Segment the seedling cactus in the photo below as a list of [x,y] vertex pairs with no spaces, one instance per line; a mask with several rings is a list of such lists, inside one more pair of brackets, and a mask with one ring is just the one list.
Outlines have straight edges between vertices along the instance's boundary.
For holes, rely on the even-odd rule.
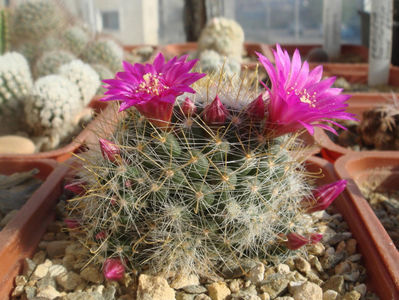
[[[103,264],[106,275],[111,264],[116,266],[119,279],[123,268],[146,269],[155,273],[173,271],[202,274],[217,272],[221,265],[238,265],[243,258],[264,259],[271,263],[283,260],[303,245],[320,241],[321,235],[315,232],[308,213],[327,207],[337,195],[334,186],[342,190],[346,183],[339,182],[332,186],[322,187],[312,193],[304,166],[298,158],[301,147],[295,139],[300,124],[311,132],[314,126],[330,127],[323,123],[329,122],[330,115],[336,118],[353,118],[342,110],[347,97],[342,97],[331,86],[330,81],[320,81],[320,69],[311,72],[296,53],[292,62],[286,53],[278,47],[275,57],[278,62],[276,68],[283,66],[286,73],[271,70],[268,60],[259,54],[261,61],[269,71],[272,82],[272,90],[260,90],[253,83],[256,77],[242,81],[237,78],[225,78],[223,74],[209,75],[189,72],[197,61],[186,61],[186,57],[165,62],[161,53],[152,65],[124,64],[125,71],[117,73],[115,79],[105,80],[107,92],[104,101],[121,100],[120,110],[126,111],[119,118],[113,135],[99,138],[99,151],[93,148],[81,156],[83,166],[79,172],[77,181],[71,185],[78,196],[70,200],[71,217],[79,223],[78,234],[83,244],[90,248],[96,261]],[[325,98],[333,101],[328,110],[325,105]],[[283,109],[286,102],[294,106],[287,111]],[[310,91],[313,98],[305,98]],[[289,121],[283,116],[290,113]],[[291,85],[297,87],[292,94]],[[115,278],[110,272],[108,279]]]

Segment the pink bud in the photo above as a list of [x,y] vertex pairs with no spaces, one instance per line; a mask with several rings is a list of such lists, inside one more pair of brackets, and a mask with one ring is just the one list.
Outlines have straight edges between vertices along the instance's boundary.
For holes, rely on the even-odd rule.
[[309,238],[311,243],[314,244],[318,243],[319,242],[320,242],[323,237],[323,235],[318,233],[313,233],[311,234],[310,234]]
[[84,186],[85,186],[85,182],[81,181],[77,181],[79,182],[74,182],[66,185],[65,184],[64,189],[74,193],[74,194],[79,195],[84,195],[85,191]]
[[104,277],[108,280],[116,280],[116,281],[120,279],[124,276],[125,270],[125,268],[120,259],[116,258],[108,258],[104,263],[103,267],[103,271]]
[[330,206],[331,204],[346,187],[348,181],[344,180],[340,180],[333,183],[322,186],[313,191],[313,195],[314,199],[312,198],[304,199],[301,204],[304,209],[305,209],[307,213],[312,213],[318,211],[324,210]]
[[106,238],[107,234],[106,235],[105,231],[101,231],[99,232],[95,235],[95,239],[98,240],[104,240]]
[[112,196],[114,197],[111,197],[110,202],[111,205],[116,205],[117,201],[116,197]]
[[111,161],[111,162],[115,162],[120,153],[120,149],[116,145],[109,141],[105,139],[99,139],[100,146],[103,157]]
[[74,229],[79,227],[80,225],[78,221],[74,219],[64,219],[64,222],[69,229]]
[[224,106],[220,100],[218,96],[216,96],[214,100],[209,105],[204,108],[204,114],[203,118],[206,123],[210,125],[222,124],[226,121],[227,115],[228,114],[227,110]]
[[261,94],[247,106],[247,110],[246,111],[250,118],[257,121],[263,120],[265,116],[265,104],[263,100],[263,94]]
[[185,116],[189,117],[195,114],[197,109],[193,101],[187,97],[186,98],[182,106],[182,110]]
[[125,182],[125,186],[126,188],[130,188],[132,185],[132,181],[130,180],[126,180]]
[[292,250],[296,250],[309,243],[309,239],[298,234],[294,233],[290,233],[286,236],[288,240],[286,243],[287,248],[291,249]]

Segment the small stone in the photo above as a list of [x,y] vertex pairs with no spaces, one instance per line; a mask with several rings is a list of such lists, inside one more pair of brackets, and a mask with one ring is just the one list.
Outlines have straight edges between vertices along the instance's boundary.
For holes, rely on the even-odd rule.
[[349,239],[346,243],[346,250],[349,256],[355,254],[356,252],[357,241],[354,239]]
[[47,243],[46,249],[47,253],[50,258],[54,258],[63,256],[65,254],[66,248],[72,242],[68,241],[52,241]]
[[350,272],[351,268],[350,264],[346,261],[344,261],[335,266],[334,270],[336,275],[342,275],[342,274]]
[[104,299],[105,300],[113,300],[115,299],[116,289],[114,286],[110,286],[106,287],[103,291],[102,295]]
[[36,264],[30,259],[29,258],[25,258],[23,265],[23,270],[22,274],[28,278],[29,278],[35,269],[36,268]]
[[207,287],[209,295],[212,300],[224,300],[228,296],[232,293],[231,292],[228,288],[224,282],[216,282],[214,283],[207,286]]
[[276,297],[285,291],[288,285],[288,279],[283,275],[276,273],[278,274],[273,274],[269,275],[266,279],[259,283],[260,291],[268,293],[272,299]]
[[29,138],[13,135],[6,135],[8,136],[4,136],[0,137],[0,154],[31,154],[35,152],[35,145]]
[[67,273],[67,270],[64,266],[60,265],[56,264],[58,265],[52,265],[49,269],[49,275],[52,277],[56,277],[62,274]]
[[265,267],[263,263],[258,263],[257,265],[248,272],[246,278],[248,279],[255,284],[263,280],[264,278]]
[[199,294],[206,293],[207,289],[203,286],[199,285],[193,285],[189,286],[186,286],[182,288],[186,293],[193,294]]
[[247,293],[243,291],[240,291],[240,292],[230,295],[229,299],[232,300],[260,300],[262,299],[255,294],[257,293],[253,294]]
[[325,291],[329,290],[333,290],[341,294],[344,292],[344,277],[340,275],[336,275],[329,278],[322,286],[323,290]]
[[24,286],[20,285],[21,286],[16,286],[11,295],[11,296],[16,297],[17,297],[22,295],[24,291]]
[[35,297],[36,293],[36,288],[31,286],[25,286],[24,291],[27,299],[33,299]]
[[259,296],[261,300],[270,300],[270,295],[269,294],[265,292],[266,293],[261,293]]
[[282,296],[284,297],[278,297],[274,299],[276,300],[295,300],[295,299],[289,296]]
[[82,282],[82,281],[81,277],[77,274],[71,271],[70,272],[62,274],[56,277],[56,280],[57,282],[64,290],[69,291],[75,290]]
[[32,280],[37,280],[45,277],[47,274],[49,270],[49,266],[44,263],[39,265],[38,265],[32,274],[31,277]]
[[357,282],[359,279],[360,275],[360,271],[358,270],[353,270],[353,271],[349,273],[343,274],[344,279],[351,282]]
[[49,286],[51,286],[55,288],[56,286],[55,280],[48,274],[46,276],[41,279],[37,281],[36,286],[38,290],[38,292],[43,289],[45,289]]
[[354,287],[354,290],[360,293],[362,298],[363,297],[366,295],[367,291],[367,287],[363,282],[362,284],[358,284],[358,285]]
[[277,273],[284,274],[289,274],[291,272],[290,267],[286,264],[280,264],[276,267]]
[[138,281],[137,300],[175,300],[175,291],[171,288],[169,286],[167,282],[163,277],[146,275],[147,274],[140,274]]
[[80,276],[87,281],[90,282],[97,284],[99,284],[103,282],[103,276],[101,272],[96,267],[92,266],[88,266],[88,267],[84,269],[80,272]]
[[15,282],[16,286],[23,286],[27,283],[27,279],[26,276],[22,275],[18,275],[17,277],[16,275]]
[[346,242],[344,241],[340,241],[342,242],[339,242],[335,249],[335,252],[338,253],[344,251],[346,251]]
[[251,285],[245,289],[241,290],[242,292],[246,294],[257,295],[257,290],[255,285]]
[[212,300],[208,295],[204,294],[200,294],[200,295],[195,296],[194,300]]
[[244,283],[244,288],[247,288],[251,286],[252,282],[250,280],[246,280]]
[[290,281],[307,281],[307,278],[297,271],[296,270],[288,274],[287,275],[287,279]]
[[309,257],[309,261],[313,268],[314,267],[319,273],[320,271],[320,273],[324,271],[322,266],[320,262],[317,257],[312,255],[312,256]]
[[233,293],[237,293],[240,289],[242,286],[242,280],[240,279],[234,279],[230,282],[229,287],[231,292]]
[[353,290],[353,291],[347,293],[343,296],[342,300],[359,300],[361,296],[361,294],[357,291]]
[[40,290],[36,296],[38,297],[42,297],[47,299],[51,299],[51,300],[61,296],[61,295],[54,287],[50,285],[45,288]]
[[196,295],[191,294],[187,294],[182,292],[177,292],[176,296],[176,300],[194,300],[195,296]]
[[325,248],[323,244],[321,243],[315,243],[317,244],[312,244],[307,247],[309,253],[314,255],[317,256],[322,256],[324,254],[325,250]]
[[326,290],[323,294],[323,300],[338,300],[340,297],[339,293],[333,290]]
[[0,228],[5,227],[10,220],[17,214],[19,210],[15,209],[16,210],[12,210],[8,213],[2,218],[0,218]]
[[322,290],[317,284],[310,282],[306,282],[296,286],[290,286],[290,291],[293,296],[294,299],[297,300],[305,299],[308,300],[322,300],[323,295],[323,291]]
[[326,270],[333,268],[336,265],[345,257],[345,253],[344,252],[340,252],[336,253],[333,247],[328,249],[332,249],[332,251],[326,251],[325,255],[322,257],[321,262],[323,269]]
[[73,255],[77,257],[81,256],[85,256],[88,252],[88,250],[79,243],[77,242],[71,243],[70,241],[69,243],[66,247],[65,252],[65,254],[69,254]]
[[347,258],[348,261],[355,262],[360,261],[360,260],[362,257],[363,256],[359,253],[352,255]]
[[75,256],[70,254],[66,254],[62,259],[62,265],[66,267],[68,270],[72,270],[74,265],[76,261],[76,260]]
[[323,237],[323,239],[327,244],[332,245],[338,244],[339,242],[347,240],[350,238],[351,238],[352,234],[351,232],[339,232],[341,233],[337,233],[331,237],[326,240],[325,241]]
[[246,274],[253,268],[258,264],[255,261],[248,259],[242,261],[240,265],[238,267],[235,263],[233,266],[224,266],[222,271],[224,278],[237,278],[242,276]]
[[47,241],[54,241],[55,237],[55,234],[52,232],[47,232],[49,233],[44,234],[42,238],[42,240]]
[[306,274],[306,276],[310,282],[314,283],[318,285],[321,285],[323,282],[319,277],[315,271],[313,270],[309,270]]
[[311,266],[309,262],[303,258],[301,257],[296,257],[294,260],[296,269],[301,272],[305,274],[311,270]]
[[199,285],[200,284],[198,275],[193,274],[189,274],[191,275],[179,275],[174,278],[170,285],[170,287],[171,287],[177,290],[177,289],[181,289],[187,286]]
[[39,250],[41,251],[36,252],[32,259],[33,262],[37,264],[40,264],[44,262],[46,258],[46,254],[43,250]]

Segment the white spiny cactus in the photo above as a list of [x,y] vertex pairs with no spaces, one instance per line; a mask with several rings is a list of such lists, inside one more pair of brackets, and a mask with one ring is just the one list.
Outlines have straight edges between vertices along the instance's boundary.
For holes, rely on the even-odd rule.
[[101,39],[95,41],[88,45],[88,46],[84,51],[82,55],[83,60],[89,63],[97,64],[101,64],[107,66],[110,70],[114,72],[120,70],[122,67],[123,54],[123,50],[117,43],[112,40],[106,39]]
[[77,58],[71,53],[66,51],[60,50],[49,51],[44,53],[38,60],[35,65],[34,72],[35,78],[37,78],[52,74],[56,74],[57,71],[60,66],[69,63]]

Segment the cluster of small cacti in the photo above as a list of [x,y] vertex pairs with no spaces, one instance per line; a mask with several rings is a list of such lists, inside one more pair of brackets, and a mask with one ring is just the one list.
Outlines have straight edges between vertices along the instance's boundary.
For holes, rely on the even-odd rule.
[[86,47],[82,54],[82,59],[87,62],[91,64],[101,64],[105,66],[111,70],[111,71],[115,72],[121,69],[123,57],[124,55],[122,47],[112,40],[108,39],[100,39],[92,42]]
[[381,150],[399,150],[399,108],[396,103],[394,104],[388,104],[383,106],[379,106],[368,110],[363,113],[363,118],[360,122],[358,129],[359,136],[361,143],[366,146]]
[[2,9],[1,11],[0,9],[0,55],[1,55],[7,51],[9,46],[8,44],[9,42],[9,36],[8,29],[9,31],[8,24],[8,14],[6,10]]
[[0,56],[0,119],[2,115],[12,115],[18,112],[21,105],[22,105],[24,99],[30,92],[32,88],[32,78],[28,63],[24,57],[18,53],[14,52],[10,52]]

